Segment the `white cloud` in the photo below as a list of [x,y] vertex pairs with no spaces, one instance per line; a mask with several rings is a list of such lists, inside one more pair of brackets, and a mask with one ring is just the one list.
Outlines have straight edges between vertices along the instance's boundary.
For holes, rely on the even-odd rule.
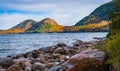
[[[48,15],[44,14],[43,15],[31,14],[2,14],[0,17],[0,29],[7,29],[13,27],[13,26],[18,24],[24,20],[28,19],[32,19],[38,21],[39,21],[47,17],[52,18],[58,23],[61,25],[65,25],[68,26],[73,25],[78,21],[91,12],[91,10],[93,8],[92,6],[90,7],[91,6],[84,8],[82,10],[82,8],[79,10],[74,10],[74,13],[72,10],[68,12],[66,10],[62,9],[57,10],[52,12]],[[89,8],[90,8],[91,8],[90,10]]]
[[12,27],[27,19],[33,19],[37,21],[40,19],[43,19],[43,16],[35,15],[30,15],[16,14],[4,14],[0,16],[0,29],[7,29]]

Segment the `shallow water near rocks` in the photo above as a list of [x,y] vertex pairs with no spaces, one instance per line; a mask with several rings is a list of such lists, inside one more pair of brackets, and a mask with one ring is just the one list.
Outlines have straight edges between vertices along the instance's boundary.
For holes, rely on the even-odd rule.
[[23,53],[31,51],[35,49],[37,49],[48,46],[56,45],[58,43],[62,42],[68,45],[73,45],[71,44],[77,40],[88,41],[92,41],[96,40],[92,38],[97,37],[106,37],[107,33],[108,32],[93,32],[95,33],[91,32],[93,33],[51,33],[37,34],[39,33],[35,34],[12,34],[0,35],[0,57],[4,57],[8,55],[13,55],[21,53]]

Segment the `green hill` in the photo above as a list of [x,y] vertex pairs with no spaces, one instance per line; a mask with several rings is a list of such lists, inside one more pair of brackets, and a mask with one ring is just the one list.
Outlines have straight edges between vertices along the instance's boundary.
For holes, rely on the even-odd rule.
[[37,21],[32,20],[28,19],[30,20],[25,20],[17,25],[7,30],[4,30],[0,32],[0,34],[13,34],[22,33],[29,29],[30,28],[37,23],[35,22]]
[[109,2],[107,3],[102,5],[96,9],[89,15],[84,18],[75,24],[75,26],[79,26],[87,24],[91,24],[92,22],[92,24],[101,22],[102,21],[109,21],[109,14],[113,11],[115,10],[113,10],[114,6],[113,2]]
[[43,32],[41,33],[48,32],[62,32],[64,28],[64,26],[60,25],[52,19],[50,18],[46,18],[38,22],[25,32]]

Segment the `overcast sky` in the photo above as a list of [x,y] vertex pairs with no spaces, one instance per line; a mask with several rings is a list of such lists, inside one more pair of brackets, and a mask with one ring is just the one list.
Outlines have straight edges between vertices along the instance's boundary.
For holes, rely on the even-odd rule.
[[73,25],[83,18],[88,15],[98,7],[103,4],[108,2],[112,0],[1,0],[0,3],[0,29],[8,29],[18,24],[24,20],[28,19],[32,19],[38,21],[39,21],[45,18],[51,18],[53,19],[58,23],[62,25],[68,26]]

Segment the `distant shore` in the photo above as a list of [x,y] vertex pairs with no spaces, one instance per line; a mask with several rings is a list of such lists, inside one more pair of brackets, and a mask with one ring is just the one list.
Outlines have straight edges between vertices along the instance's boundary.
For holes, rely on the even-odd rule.
[[[7,33],[10,34],[49,34],[47,33],[51,34],[52,33],[52,34],[59,33],[105,33],[106,32],[106,33],[110,31],[96,31],[97,32],[90,31],[92,32],[88,31],[89,32],[84,31],[86,32],[49,32],[41,33],[36,32],[26,33],[28,32],[22,33]],[[6,34],[0,34],[1,35],[8,35]]]

